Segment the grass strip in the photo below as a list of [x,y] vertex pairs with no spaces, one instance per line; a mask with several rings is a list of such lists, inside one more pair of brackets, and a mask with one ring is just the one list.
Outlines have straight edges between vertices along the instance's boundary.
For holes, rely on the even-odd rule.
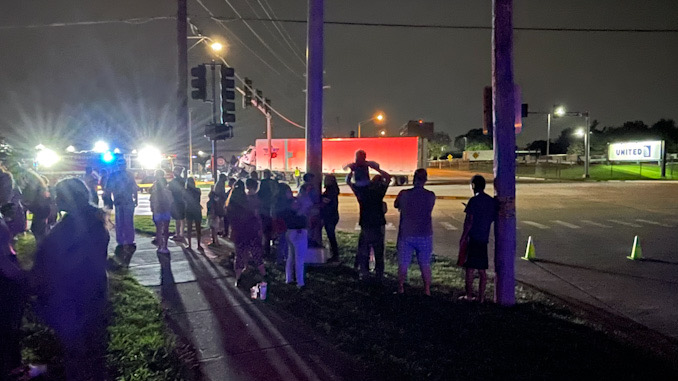
[[[461,271],[448,258],[437,258],[433,266],[432,297],[424,296],[419,271],[415,265],[411,268],[409,284],[405,295],[394,295],[397,267],[395,245],[390,241],[386,247],[386,279],[383,286],[365,284],[357,281],[353,265],[357,243],[357,233],[338,232],[341,265],[334,267],[310,267],[307,271],[307,289],[301,290],[284,283],[284,269],[269,264],[269,292],[267,303],[294,316],[366,367],[376,379],[440,380],[455,379],[672,379],[676,372],[676,365],[650,352],[651,342],[645,347],[635,346],[593,320],[589,320],[574,309],[553,300],[541,293],[521,287],[516,288],[517,305],[508,309],[491,303],[481,304],[458,301],[457,297],[462,294],[463,278]],[[240,286],[245,293],[258,280],[254,271],[247,271],[241,280]],[[221,264],[232,269],[231,260],[224,258]],[[488,294],[493,291],[490,282]]]
[[[138,283],[123,269],[111,269],[109,273],[109,296],[112,307],[112,319],[108,328],[109,336],[107,363],[112,379],[123,381],[138,381],[183,380],[188,379],[187,359],[191,356],[187,348],[178,345],[175,337],[164,323],[162,309],[157,298],[153,293]],[[53,365],[54,379],[60,379],[61,352],[58,343],[50,330],[40,323],[28,305],[22,326],[23,338],[22,342],[24,362],[41,363]],[[32,235],[26,234],[19,237],[16,246],[21,265],[25,268],[30,268],[35,245]]]

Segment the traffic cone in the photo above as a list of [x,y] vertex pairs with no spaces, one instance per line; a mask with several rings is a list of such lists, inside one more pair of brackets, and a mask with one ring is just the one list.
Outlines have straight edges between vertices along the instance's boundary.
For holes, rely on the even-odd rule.
[[535,248],[533,241],[532,236],[529,236],[525,253],[524,257],[522,257],[522,259],[531,261],[536,259]]
[[643,259],[642,255],[642,251],[640,243],[639,237],[636,235],[634,239],[633,247],[632,248],[631,255],[626,257],[629,259],[634,260],[641,260]]

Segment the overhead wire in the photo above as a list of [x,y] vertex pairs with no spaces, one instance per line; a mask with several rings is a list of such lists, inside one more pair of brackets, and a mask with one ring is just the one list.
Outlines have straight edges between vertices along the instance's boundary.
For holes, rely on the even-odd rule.
[[[293,44],[293,40],[290,35],[281,23],[273,22],[273,24],[277,31],[279,32],[283,39],[294,53],[301,60],[302,64],[306,65],[303,55],[299,52],[297,46]],[[257,0],[258,3],[268,17],[272,19],[271,15],[273,15],[273,18],[277,18],[273,9],[268,2],[264,0],[264,2],[269,8],[271,13],[269,13],[262,3],[261,0]]]
[[303,76],[301,75],[289,66],[262,38],[241,15],[237,10],[231,3],[229,0],[223,0],[233,11],[238,17],[240,17],[244,24],[260,42],[260,43],[266,47],[269,51],[282,65],[299,78],[303,80]]
[[230,20],[220,20],[215,17],[213,12],[200,0],[196,0],[197,3],[210,15],[210,19],[216,22],[225,30],[234,37],[234,39],[247,49],[251,53],[275,73],[280,76],[280,72],[277,70],[263,58],[258,54],[228,28],[223,22]]
[[0,30],[23,29],[33,29],[44,28],[61,27],[86,26],[112,24],[124,23],[134,25],[139,25],[155,21],[176,20],[176,16],[157,16],[155,17],[135,18],[102,20],[86,21],[62,22],[35,24],[13,25],[1,25]]

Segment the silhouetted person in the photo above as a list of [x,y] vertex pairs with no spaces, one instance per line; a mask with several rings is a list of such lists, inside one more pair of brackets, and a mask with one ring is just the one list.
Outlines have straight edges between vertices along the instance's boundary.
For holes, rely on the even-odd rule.
[[324,184],[325,186],[325,190],[322,195],[321,215],[326,234],[330,245],[331,256],[328,261],[337,261],[339,258],[338,245],[336,237],[336,227],[339,221],[338,200],[339,193],[340,193],[336,178],[334,175],[329,174],[325,176]]
[[460,246],[467,241],[467,257],[463,266],[465,269],[465,295],[461,298],[469,301],[473,299],[473,289],[474,271],[477,270],[479,274],[479,285],[478,300],[484,303],[486,284],[487,280],[486,271],[488,267],[488,252],[487,248],[491,224],[496,220],[498,207],[496,200],[484,192],[486,184],[485,178],[480,175],[474,175],[471,180],[471,188],[474,194],[467,204],[465,211],[466,215],[463,232],[460,241]]
[[412,257],[412,253],[416,252],[418,264],[420,268],[426,295],[430,295],[431,275],[431,262],[433,246],[432,212],[435,202],[435,194],[423,188],[427,181],[427,173],[425,169],[421,168],[415,171],[413,178],[414,188],[400,191],[394,203],[394,207],[400,210],[400,219],[397,243],[398,257],[398,278],[399,282],[398,293],[403,293],[408,270]]
[[127,172],[125,161],[120,161],[117,171],[113,172],[106,183],[106,190],[112,194],[115,211],[115,225],[117,246],[115,252],[117,256],[122,257],[123,264],[128,264],[131,257],[136,249],[134,223],[134,210],[138,203],[138,187],[131,173]]

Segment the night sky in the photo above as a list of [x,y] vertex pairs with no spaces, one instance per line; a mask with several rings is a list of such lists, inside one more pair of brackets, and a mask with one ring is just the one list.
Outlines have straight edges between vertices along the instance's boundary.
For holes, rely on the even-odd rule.
[[[132,149],[144,140],[171,151],[185,145],[185,135],[175,129],[176,57],[176,22],[170,18],[140,24],[118,23],[100,25],[28,28],[12,26],[166,16],[175,16],[176,5],[173,1],[141,0],[102,1],[98,0],[23,0],[4,3],[0,19],[0,38],[3,48],[0,63],[0,133],[17,146],[32,147],[40,142],[59,150],[70,144],[87,149],[100,137]],[[325,29],[325,85],[325,136],[347,136],[360,122],[382,110],[387,116],[386,129],[393,134],[411,118],[435,122],[436,130],[446,131],[453,137],[482,126],[482,87],[491,84],[491,30],[449,30],[327,25]],[[678,118],[678,33],[630,33],[515,31],[514,38],[515,81],[522,87],[523,100],[534,111],[546,111],[554,104],[564,104],[572,111],[587,111],[603,125],[618,125],[628,120],[642,120],[650,124],[662,118]],[[229,31],[210,19],[196,0],[189,0],[189,16],[205,35],[219,38],[229,46],[225,57],[239,75],[251,78],[278,111],[304,125],[304,80],[305,24],[284,23],[282,34],[291,36],[291,49],[271,22],[248,22],[274,52],[265,47],[241,21],[224,22]],[[678,28],[678,1],[672,0],[515,0],[514,27],[615,28]],[[472,0],[326,0],[326,21],[402,23],[491,26],[491,2]],[[277,17],[284,19],[306,19],[306,0],[228,0],[244,17],[266,16],[259,4],[270,5]],[[221,145],[221,149],[240,150],[265,135],[265,119],[258,111],[237,109],[236,138]],[[534,115],[524,121],[523,133],[517,137],[519,146],[546,136],[546,117]],[[199,128],[209,117],[210,105],[192,100],[195,145],[206,150],[208,146]],[[274,117],[274,137],[302,137],[304,131]],[[203,0],[203,4],[217,16],[234,17],[234,12],[224,0]],[[189,51],[189,67],[210,60],[205,46],[198,46]],[[583,125],[581,118],[567,118],[554,121],[552,139],[564,128]],[[364,136],[376,133],[377,127],[368,123],[363,129]]]

